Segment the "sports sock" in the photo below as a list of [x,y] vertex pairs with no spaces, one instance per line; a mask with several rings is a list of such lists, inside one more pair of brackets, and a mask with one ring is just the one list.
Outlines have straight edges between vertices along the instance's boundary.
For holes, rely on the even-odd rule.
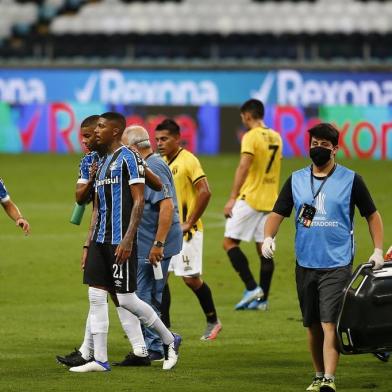
[[211,291],[208,285],[203,281],[203,283],[197,290],[193,290],[198,299],[208,322],[213,323],[217,322],[217,316],[216,311],[213,300]]
[[83,358],[88,361],[92,356],[93,351],[94,353],[94,348],[93,337],[91,332],[90,321],[90,311],[86,320],[85,333],[83,342],[79,349]]
[[332,381],[333,382],[335,381],[335,377],[334,375],[325,373],[324,376],[324,378]]
[[89,287],[90,317],[90,326],[93,337],[94,345],[94,357],[97,361],[104,362],[108,361],[107,352],[107,337],[109,326],[107,295],[107,291],[91,287]]
[[136,356],[146,356],[148,355],[142,331],[139,319],[135,315],[124,308],[120,306],[116,308],[122,327],[128,338]]
[[268,299],[268,297],[271,283],[274,270],[274,261],[271,257],[271,259],[267,259],[262,256],[260,256],[261,265],[260,268],[260,286],[264,293],[263,301]]
[[161,314],[161,319],[168,329],[171,325],[170,318],[170,314],[171,296],[170,289],[168,283],[166,283],[163,290],[162,297],[161,308],[160,306]]
[[248,261],[245,255],[238,246],[236,246],[227,251],[227,253],[233,267],[237,272],[245,285],[247,290],[253,290],[257,287],[257,283],[254,279],[249,267]]
[[139,299],[135,293],[131,293],[121,294],[117,293],[117,295],[120,305],[124,308],[136,315],[145,326],[153,328],[158,334],[161,338],[163,343],[167,345],[173,342],[174,340],[173,334],[167,329],[152,307],[143,301]]
[[316,378],[323,378],[324,377],[324,373],[322,372],[316,372],[315,375]]

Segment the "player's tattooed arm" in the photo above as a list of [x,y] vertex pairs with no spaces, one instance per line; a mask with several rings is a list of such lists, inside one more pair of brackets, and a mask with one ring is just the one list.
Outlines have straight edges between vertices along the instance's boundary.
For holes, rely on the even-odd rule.
[[116,258],[116,263],[123,264],[130,256],[132,252],[133,243],[137,230],[139,224],[143,213],[144,205],[144,183],[135,183],[130,186],[133,202],[133,207],[131,213],[129,225],[125,234],[121,242],[117,247],[115,252]]

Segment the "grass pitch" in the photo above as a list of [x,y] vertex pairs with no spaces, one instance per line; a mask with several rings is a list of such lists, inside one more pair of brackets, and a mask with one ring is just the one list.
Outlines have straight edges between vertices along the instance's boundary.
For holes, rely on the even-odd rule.
[[[240,299],[243,287],[221,247],[224,225],[222,210],[229,194],[238,155],[201,158],[214,195],[205,215],[204,277],[212,289],[223,330],[215,342],[198,341],[206,324],[196,298],[179,278],[171,277],[173,330],[181,333],[184,339],[178,366],[171,372],[162,372],[160,362],[148,368],[116,368],[110,373],[73,374],[55,362],[55,355],[68,353],[81,344],[88,307],[86,288],[82,285],[79,262],[89,216],[87,208],[82,226],[78,227],[68,223],[74,201],[73,195],[79,156],[37,155],[0,155],[0,172],[14,201],[19,205],[32,226],[31,236],[26,238],[0,210],[0,392],[23,391],[95,391],[135,392],[140,391],[304,391],[311,380],[313,373],[306,342],[306,335],[301,323],[294,282],[293,226],[292,217],[284,222],[278,237],[276,257],[276,270],[271,290],[269,312],[235,312],[232,307]],[[381,363],[371,355],[342,356],[337,375],[337,386],[340,391],[368,391],[390,392],[390,364]],[[391,163],[376,161],[345,161],[341,163],[359,172],[368,184],[385,224],[385,250],[392,242],[392,211],[390,207],[392,178]],[[129,345],[122,332],[114,308],[110,307],[109,360],[120,360],[129,350]],[[365,261],[373,250],[366,223],[357,212],[356,217],[357,263]],[[291,171],[307,164],[307,160],[293,159],[283,161],[282,183]],[[253,244],[243,246],[249,257],[254,274],[258,276],[258,262]]]

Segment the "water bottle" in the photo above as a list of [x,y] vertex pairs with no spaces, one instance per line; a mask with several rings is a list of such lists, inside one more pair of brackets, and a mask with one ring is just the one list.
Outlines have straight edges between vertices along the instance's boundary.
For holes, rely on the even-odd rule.
[[85,204],[80,205],[77,203],[75,203],[70,220],[71,223],[79,226],[82,220],[85,209]]
[[161,263],[157,263],[156,265],[153,265],[153,269],[154,275],[155,280],[159,280],[163,279],[163,274],[162,270]]

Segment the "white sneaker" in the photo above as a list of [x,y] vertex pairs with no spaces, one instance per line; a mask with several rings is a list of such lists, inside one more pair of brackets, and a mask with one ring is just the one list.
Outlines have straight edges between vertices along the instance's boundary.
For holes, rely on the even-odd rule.
[[70,368],[69,371],[74,372],[84,373],[85,372],[103,372],[110,371],[111,369],[108,361],[104,362],[96,361],[92,361],[80,366]]
[[176,364],[178,360],[179,352],[179,348],[181,344],[182,340],[181,336],[177,334],[173,333],[174,339],[173,343],[169,345],[164,345],[164,355],[165,359],[163,363],[163,370],[169,370],[173,368]]

